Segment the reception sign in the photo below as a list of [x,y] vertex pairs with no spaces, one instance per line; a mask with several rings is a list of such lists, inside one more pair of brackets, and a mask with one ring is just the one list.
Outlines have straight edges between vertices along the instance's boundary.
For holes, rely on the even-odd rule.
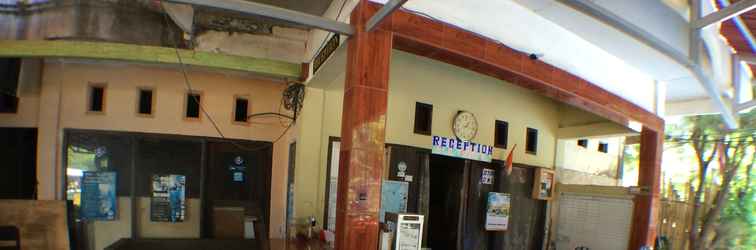
[[465,141],[454,138],[450,138],[439,136],[432,136],[432,153],[435,154],[467,159],[487,162],[491,162],[493,153],[493,147],[488,145],[481,144],[470,141]]
[[85,219],[100,220],[115,220],[117,207],[116,200],[116,172],[110,172],[100,171],[96,172],[88,171],[84,171],[81,184],[81,217]]

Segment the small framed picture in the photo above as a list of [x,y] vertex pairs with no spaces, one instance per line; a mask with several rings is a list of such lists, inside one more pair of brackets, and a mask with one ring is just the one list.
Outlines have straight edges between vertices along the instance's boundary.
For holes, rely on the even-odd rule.
[[552,199],[554,195],[555,181],[555,173],[553,170],[542,168],[537,168],[535,172],[534,180],[533,193],[533,198],[540,200],[548,200]]

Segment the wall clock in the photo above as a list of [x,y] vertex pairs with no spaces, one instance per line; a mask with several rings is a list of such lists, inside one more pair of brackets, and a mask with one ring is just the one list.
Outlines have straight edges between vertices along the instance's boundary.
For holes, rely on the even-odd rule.
[[453,123],[453,132],[457,138],[466,141],[470,141],[476,136],[478,128],[478,123],[476,117],[472,113],[465,111],[459,111],[454,118]]

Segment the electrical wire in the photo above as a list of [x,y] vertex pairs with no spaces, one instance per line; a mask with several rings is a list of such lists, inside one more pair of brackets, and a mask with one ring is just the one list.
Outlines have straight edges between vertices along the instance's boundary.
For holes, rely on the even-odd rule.
[[[295,114],[292,120],[280,135],[274,140],[270,144],[266,144],[262,146],[253,148],[249,148],[240,144],[233,140],[229,139],[225,136],[216,122],[195,95],[192,95],[192,97],[199,107],[202,112],[208,119],[218,134],[220,138],[225,139],[237,148],[247,151],[257,151],[271,147],[283,137],[295,123],[296,114],[301,108],[304,95],[303,93],[300,95],[302,99],[288,102],[291,107],[296,107]],[[178,48],[178,43],[173,37],[171,40],[178,63],[187,89],[190,93],[194,92],[190,81],[188,75],[185,64],[184,64]],[[161,7],[163,11],[163,18],[166,25],[170,25],[167,12],[164,8],[161,0]],[[282,103],[286,102],[285,97],[282,97]],[[285,96],[288,89],[289,90],[290,85],[284,92]],[[284,114],[278,113],[279,117]],[[256,114],[251,115],[255,116]],[[302,92],[304,92],[303,88]]]

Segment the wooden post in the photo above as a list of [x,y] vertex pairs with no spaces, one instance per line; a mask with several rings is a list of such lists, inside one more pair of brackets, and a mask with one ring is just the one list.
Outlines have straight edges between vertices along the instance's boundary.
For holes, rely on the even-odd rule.
[[356,32],[348,41],[347,65],[343,104],[338,194],[336,218],[336,250],[367,249],[374,250],[378,247],[379,225],[378,217],[380,201],[381,179],[385,158],[385,133],[389,69],[392,46],[392,33],[390,29],[390,18],[371,32],[365,32],[365,24],[375,10],[374,6],[370,6],[366,0],[361,0],[352,13],[350,21]]
[[663,146],[663,131],[655,131],[644,126],[641,132],[640,161],[638,184],[640,186],[648,188],[648,194],[642,194],[635,196],[634,203],[633,221],[629,247],[630,250],[637,250],[644,246],[653,247],[657,232],[657,223],[658,219],[660,191],[661,157]]

